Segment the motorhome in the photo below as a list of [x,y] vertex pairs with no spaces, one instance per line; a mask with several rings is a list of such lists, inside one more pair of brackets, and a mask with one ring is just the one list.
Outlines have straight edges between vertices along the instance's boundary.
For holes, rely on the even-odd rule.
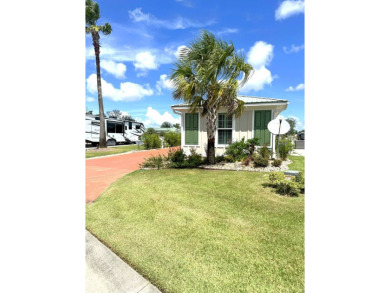
[[[105,118],[105,125],[107,145],[110,146],[118,144],[135,143],[140,140],[141,135],[145,132],[145,128],[143,124],[132,119],[120,120],[114,117]],[[100,120],[99,115],[86,114],[85,121],[85,139],[86,143],[91,144],[95,146],[99,144],[100,130]]]

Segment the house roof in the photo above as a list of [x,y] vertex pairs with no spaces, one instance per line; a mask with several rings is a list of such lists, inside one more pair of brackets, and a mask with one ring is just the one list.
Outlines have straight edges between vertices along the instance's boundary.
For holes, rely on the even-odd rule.
[[[238,99],[243,101],[246,104],[255,104],[264,103],[268,104],[277,103],[288,103],[288,101],[283,99],[279,99],[262,97],[255,97],[240,95],[237,96]],[[181,104],[172,105],[171,108],[178,107],[187,107],[190,105],[188,104],[183,104],[185,103]]]

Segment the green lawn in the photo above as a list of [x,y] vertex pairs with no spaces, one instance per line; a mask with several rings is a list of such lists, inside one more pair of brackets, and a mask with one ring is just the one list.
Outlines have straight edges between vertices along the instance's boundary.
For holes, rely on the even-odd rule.
[[288,166],[290,170],[294,170],[303,172],[304,174],[305,168],[304,164],[305,160],[305,157],[301,156],[289,156],[289,159],[294,163],[292,163],[289,165]]
[[[126,152],[138,150],[138,145],[131,144],[133,145],[125,145],[117,147],[108,147],[108,149],[103,151],[98,151],[92,150],[86,151],[86,158],[90,158],[94,157],[110,155],[114,154],[118,154]],[[143,146],[139,146],[139,150],[143,150]]]
[[[86,225],[89,230],[131,266],[164,292],[304,292],[304,197],[283,197],[275,193],[272,188],[263,186],[269,173],[201,170],[197,169],[165,170],[142,170],[126,175],[114,183],[99,197],[97,201],[86,206]],[[293,164],[298,164],[302,157],[297,157]]]

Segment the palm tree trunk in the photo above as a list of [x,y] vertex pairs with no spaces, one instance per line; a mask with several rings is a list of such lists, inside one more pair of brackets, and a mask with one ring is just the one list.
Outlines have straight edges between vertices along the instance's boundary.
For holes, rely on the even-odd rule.
[[107,148],[106,139],[105,123],[104,112],[102,94],[101,80],[100,67],[100,53],[99,36],[98,32],[92,32],[93,43],[95,52],[96,63],[97,75],[97,79],[98,101],[99,107],[100,127],[99,148]]
[[207,106],[207,135],[208,139],[207,150],[207,160],[209,164],[215,164],[215,139],[216,125],[217,113],[217,109],[216,105],[210,105],[212,106]]

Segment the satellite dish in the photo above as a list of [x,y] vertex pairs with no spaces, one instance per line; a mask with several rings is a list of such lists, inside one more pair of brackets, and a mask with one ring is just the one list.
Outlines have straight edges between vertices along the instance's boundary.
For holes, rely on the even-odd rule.
[[290,125],[287,121],[283,119],[278,118],[273,120],[272,120],[268,123],[267,127],[268,129],[271,133],[276,135],[285,134],[290,130]]

